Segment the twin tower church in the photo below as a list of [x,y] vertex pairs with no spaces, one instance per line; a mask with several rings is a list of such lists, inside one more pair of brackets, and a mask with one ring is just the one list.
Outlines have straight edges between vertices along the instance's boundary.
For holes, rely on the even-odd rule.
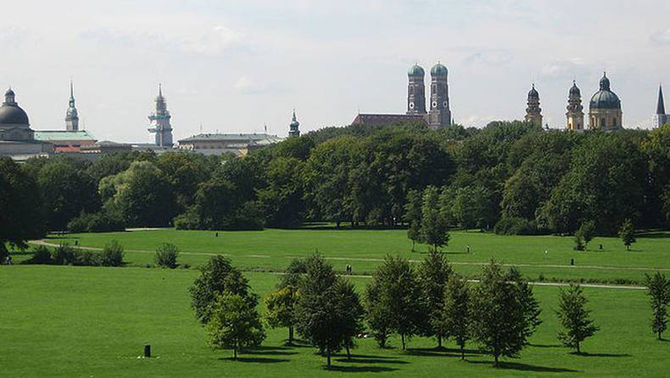
[[[622,128],[622,117],[621,102],[618,96],[611,89],[610,82],[605,73],[600,81],[600,89],[592,97],[589,104],[588,128],[592,130],[603,130],[608,131],[617,130]],[[569,91],[568,103],[566,116],[567,120],[566,128],[569,130],[584,130],[586,127],[584,116],[584,108],[582,104],[581,91],[573,80],[573,85]],[[525,120],[542,127],[543,118],[541,112],[539,94],[534,85],[528,94],[527,106]]]

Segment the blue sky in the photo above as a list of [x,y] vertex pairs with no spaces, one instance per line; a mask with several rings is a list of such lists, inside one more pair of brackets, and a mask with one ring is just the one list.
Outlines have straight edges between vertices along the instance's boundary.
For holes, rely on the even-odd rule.
[[451,106],[456,122],[479,127],[494,119],[520,119],[524,116],[526,95],[534,81],[539,92],[545,120],[552,127],[563,128],[568,89],[575,78],[584,96],[584,105],[596,90],[603,70],[607,70],[614,90],[622,99],[625,127],[648,127],[655,105],[658,83],[670,84],[670,2],[645,0],[481,1],[392,0],[382,1],[175,1],[1,1],[0,40],[3,46],[0,85],[14,87],[20,105],[28,112],[34,129],[63,129],[70,77],[74,80],[78,108],[83,125],[100,140],[152,141],[146,127],[159,81],[163,85],[177,139],[200,132],[262,132],[265,123],[271,133],[286,135],[294,106],[304,131],[349,124],[357,112],[405,112],[407,68],[416,61],[428,69],[439,60],[449,68]]

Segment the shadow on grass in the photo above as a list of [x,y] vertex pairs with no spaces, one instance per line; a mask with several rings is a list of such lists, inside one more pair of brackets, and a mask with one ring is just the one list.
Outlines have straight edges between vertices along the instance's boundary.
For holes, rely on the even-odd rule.
[[639,238],[648,238],[652,239],[665,238],[670,238],[670,232],[650,232],[646,233],[642,233],[636,236]]
[[570,354],[581,357],[633,357],[629,354],[623,354],[603,353],[593,353],[583,352],[579,353],[575,352],[570,353]]
[[408,362],[396,359],[385,357],[382,358],[374,356],[369,356],[365,358],[361,358],[360,356],[352,356],[352,358],[348,359],[345,357],[336,359],[336,361],[344,363],[365,364],[407,364]]
[[[513,362],[500,362],[497,368],[500,369],[512,370],[525,371],[540,372],[555,373],[574,373],[581,372],[578,370],[563,368],[559,368],[540,366],[521,363]],[[493,363],[490,361],[467,361],[468,363],[475,364],[487,364],[493,367]]]
[[221,358],[218,360],[227,361],[237,362],[250,363],[274,363],[289,362],[289,359],[274,358],[260,357],[250,357],[238,356],[237,361],[232,357]]
[[[437,348],[408,348],[405,353],[416,356],[439,357],[461,357],[461,349]],[[482,354],[479,350],[465,349],[465,357],[469,357]]]
[[374,366],[336,366],[334,365],[329,368],[326,368],[326,370],[341,372],[350,373],[377,373],[394,371],[399,369],[390,367]]
[[559,344],[529,344],[529,346],[537,348],[563,348],[563,345]]

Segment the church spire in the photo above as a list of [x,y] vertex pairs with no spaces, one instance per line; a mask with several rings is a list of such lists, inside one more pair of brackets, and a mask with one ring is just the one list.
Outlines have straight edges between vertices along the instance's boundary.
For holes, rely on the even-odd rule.
[[665,111],[663,94],[661,85],[659,85],[659,92],[658,96],[657,109],[656,114],[660,115],[661,114],[666,114]]
[[297,120],[295,109],[293,109],[292,122],[291,120],[289,132],[289,137],[296,137],[300,136],[300,132],[299,127],[300,123]]
[[79,131],[79,121],[78,112],[75,105],[75,100],[73,92],[73,83],[70,79],[70,96],[65,120],[66,122],[66,131]]

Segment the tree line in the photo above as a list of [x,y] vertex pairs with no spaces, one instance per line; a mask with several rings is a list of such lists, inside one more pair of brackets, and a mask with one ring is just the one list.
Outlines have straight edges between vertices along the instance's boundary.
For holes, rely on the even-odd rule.
[[172,226],[183,229],[260,229],[264,227],[297,227],[307,221],[325,221],[361,227],[405,227],[411,222],[415,192],[423,193],[431,187],[431,201],[439,203],[445,227],[493,229],[502,234],[574,233],[586,224],[593,224],[593,233],[615,235],[627,219],[637,228],[667,228],[670,222],[670,124],[652,131],[626,130],[611,133],[546,131],[524,122],[494,122],[482,129],[466,129],[458,125],[438,131],[417,125],[328,128],[257,150],[242,158],[229,155],[214,157],[188,153],[121,152],[104,156],[95,162],[67,157],[34,158],[20,166],[6,158],[0,159],[0,246],[9,243],[21,246],[23,241],[42,235],[48,230],[109,231],[127,227]]
[[[458,345],[462,359],[466,359],[466,344],[477,345],[478,351],[491,355],[495,366],[499,366],[500,358],[516,358],[529,343],[529,339],[542,323],[540,307],[529,284],[515,267],[506,270],[494,261],[483,267],[478,283],[472,283],[455,273],[442,254],[432,251],[415,269],[406,259],[390,256],[380,265],[361,296],[347,278],[336,274],[332,266],[319,255],[292,261],[274,290],[264,298],[266,310],[262,317],[258,311],[259,297],[251,291],[247,279],[225,257],[215,256],[201,269],[201,273],[190,290],[195,315],[208,331],[209,344],[216,349],[233,349],[234,360],[243,349],[259,346],[265,338],[265,324],[273,328],[284,327],[288,329],[287,345],[296,345],[296,332],[303,342],[313,345],[326,360],[326,365],[330,368],[332,356],[344,349],[349,360],[359,338],[373,336],[380,348],[387,348],[390,335],[400,335],[401,350],[406,350],[408,342],[415,336],[431,337],[436,340],[438,349],[443,347],[444,340],[450,339]],[[582,353],[581,343],[599,330],[587,306],[588,301],[579,285],[571,285],[559,291],[559,302],[556,314],[561,326],[556,338],[564,345],[577,353]],[[659,273],[646,277],[653,315],[651,325],[660,340],[667,327],[667,306],[670,299],[670,281]]]

